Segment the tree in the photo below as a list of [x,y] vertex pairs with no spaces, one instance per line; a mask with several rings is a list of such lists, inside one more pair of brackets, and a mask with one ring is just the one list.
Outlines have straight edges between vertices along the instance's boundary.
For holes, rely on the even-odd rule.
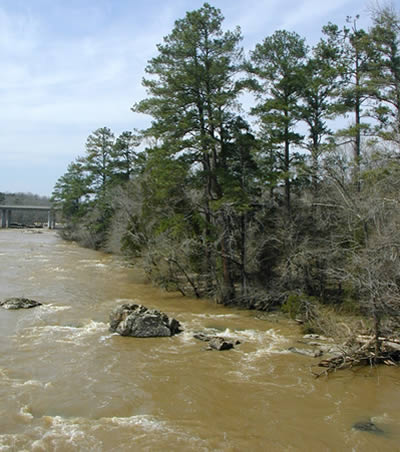
[[262,44],[258,44],[251,55],[251,62],[248,70],[257,77],[257,83],[253,89],[256,93],[258,103],[256,107],[252,109],[252,114],[258,116],[262,131],[270,137],[270,142],[280,159],[283,173],[285,188],[285,198],[287,210],[290,214],[291,171],[294,158],[290,151],[291,146],[299,144],[302,137],[294,128],[300,119],[299,100],[304,80],[304,68],[307,49],[305,42],[297,33],[279,30],[271,36],[267,37]]
[[318,180],[319,160],[321,155],[332,143],[333,132],[328,125],[328,120],[332,119],[338,114],[337,110],[338,96],[342,81],[341,76],[343,69],[340,50],[329,38],[325,40],[323,39],[312,49],[312,54],[309,58],[304,68],[304,85],[301,94],[301,103],[300,107],[301,119],[307,124],[308,132],[304,146],[310,153],[311,157],[311,175],[314,194],[316,193],[318,185]]
[[87,175],[85,175],[83,164],[78,159],[78,161],[70,163],[65,174],[58,179],[53,190],[52,197],[52,202],[57,206],[61,207],[64,218],[73,219],[81,217],[86,213],[88,204],[89,182]]
[[[221,156],[228,140],[226,129],[227,123],[231,120],[241,86],[236,79],[242,52],[239,43],[241,39],[240,30],[223,32],[222,27],[223,16],[219,10],[206,3],[198,10],[187,13],[184,19],[176,20],[174,30],[164,38],[164,43],[157,46],[159,54],[149,62],[146,71],[151,77],[143,81],[150,97],[133,106],[134,111],[149,114],[153,117],[152,126],[145,133],[162,141],[164,148],[169,149],[170,153],[185,158],[190,162],[199,182],[202,193],[202,205],[201,210],[204,217],[204,228],[203,232],[205,263],[204,273],[210,275],[209,269],[214,268],[211,241],[212,230],[215,225],[209,202],[221,198],[223,191],[218,175],[221,165]],[[214,284],[210,276],[207,284],[212,294]],[[230,288],[227,292],[232,291],[232,285],[226,281]]]
[[364,163],[364,170],[361,174],[362,180],[361,190],[356,190],[354,185],[344,183],[343,178],[338,171],[331,167],[328,174],[332,182],[330,193],[330,206],[336,210],[336,231],[332,236],[336,235],[336,240],[330,240],[330,256],[337,256],[336,263],[328,270],[333,276],[353,292],[353,297],[359,305],[361,313],[371,320],[375,346],[375,358],[379,357],[381,337],[385,328],[385,323],[389,323],[389,332],[393,328],[389,322],[394,320],[397,326],[400,313],[400,287],[399,283],[400,261],[400,218],[398,210],[398,192],[400,188],[399,166],[390,156],[374,152],[369,162]]
[[372,110],[374,117],[378,120],[377,135],[385,139],[400,144],[400,16],[393,7],[386,6],[373,11],[372,15],[373,25],[369,34],[371,39],[370,58],[370,77],[368,82],[374,98],[375,104]]
[[350,140],[353,148],[353,180],[356,186],[359,186],[359,181],[361,157],[361,138],[363,133],[367,132],[369,127],[367,123],[362,121],[362,117],[367,115],[367,112],[363,106],[370,97],[370,90],[366,82],[367,82],[369,67],[369,57],[368,53],[369,45],[369,38],[367,33],[363,30],[358,28],[357,23],[359,16],[354,17],[356,18],[347,17],[347,22],[351,24],[351,28],[345,27],[340,30],[336,25],[330,24],[323,28],[323,33],[327,36],[333,47],[336,47],[342,61],[342,76],[343,82],[341,86],[339,101],[337,105],[337,110],[344,114],[352,112],[354,120],[350,126],[337,132],[338,135]]
[[114,135],[109,128],[105,127],[96,130],[88,136],[86,143],[86,154],[81,162],[83,164],[85,171],[89,174],[91,183],[91,188],[96,197],[104,196],[108,187],[111,182],[113,174],[113,161]]
[[249,249],[247,240],[249,223],[253,204],[258,194],[257,180],[259,173],[255,157],[259,144],[251,132],[250,127],[241,117],[237,117],[230,125],[229,130],[231,141],[227,144],[221,157],[223,164],[224,170],[221,176],[224,189],[224,195],[219,204],[223,221],[222,250],[226,257],[224,270],[226,274],[225,279],[233,278],[234,266],[239,269],[240,295],[243,300],[248,296],[248,273],[247,266],[249,258]]
[[136,148],[140,145],[141,141],[140,137],[129,131],[125,131],[120,134],[115,143],[112,154],[113,160],[112,164],[113,166],[113,171],[121,180],[125,181],[129,180],[136,171],[136,165],[138,162],[139,158],[136,152]]

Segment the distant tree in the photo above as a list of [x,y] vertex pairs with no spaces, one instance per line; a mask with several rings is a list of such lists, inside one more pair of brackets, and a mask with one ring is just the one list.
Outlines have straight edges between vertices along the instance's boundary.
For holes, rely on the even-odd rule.
[[76,161],[69,164],[67,171],[64,175],[59,178],[54,187],[51,200],[56,206],[61,207],[64,218],[71,219],[82,217],[86,212],[88,207],[89,183],[89,179],[85,172],[83,164],[80,161]]
[[130,179],[133,174],[137,171],[138,162],[139,158],[136,151],[141,142],[140,136],[129,131],[124,131],[118,137],[115,142],[112,154],[113,162],[112,162],[114,174],[115,172],[116,177],[126,181]]
[[105,195],[107,189],[111,182],[113,174],[113,159],[114,141],[115,143],[114,135],[109,128],[105,127],[96,130],[88,136],[86,143],[86,154],[81,160],[84,170],[88,173],[91,184],[91,188],[96,197],[100,197]]

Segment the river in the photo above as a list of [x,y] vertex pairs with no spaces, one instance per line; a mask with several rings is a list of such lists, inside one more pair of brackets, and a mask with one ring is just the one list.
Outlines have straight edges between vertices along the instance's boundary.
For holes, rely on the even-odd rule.
[[[147,284],[141,271],[127,266],[121,258],[82,248],[73,243],[63,242],[54,231],[7,230],[0,230],[0,300],[18,295],[42,301],[43,306],[30,310],[0,311],[0,451],[347,451],[400,451],[400,370],[396,368],[366,368],[355,371],[341,371],[326,377],[314,379],[309,369],[317,360],[286,351],[302,337],[297,327],[278,315],[263,320],[254,312],[224,308],[206,300],[200,301],[165,292]],[[108,315],[116,305],[134,301],[159,309],[183,323],[184,333],[170,338],[141,339],[121,337],[108,331]],[[233,350],[221,352],[204,350],[205,344],[192,338],[195,331],[215,332],[239,339],[242,343]],[[370,419],[386,432],[380,435],[352,430],[353,423]]]

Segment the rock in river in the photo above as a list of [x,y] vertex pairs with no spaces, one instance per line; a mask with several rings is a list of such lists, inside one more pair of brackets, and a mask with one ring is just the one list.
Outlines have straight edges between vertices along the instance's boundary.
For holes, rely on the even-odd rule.
[[353,429],[360,431],[368,432],[380,435],[384,433],[384,431],[377,426],[371,421],[361,421],[363,422],[358,422],[352,425]]
[[179,333],[182,331],[180,323],[175,318],[169,318],[166,314],[154,309],[149,309],[144,306],[136,304],[123,304],[112,311],[110,315],[110,331],[115,332],[123,336],[142,337],[168,337]]
[[199,340],[203,341],[208,342],[207,350],[216,350],[220,351],[233,349],[235,345],[241,344],[239,340],[226,340],[225,338],[218,336],[209,336],[205,334],[201,333],[196,333],[193,337]]
[[15,298],[10,298],[0,302],[0,306],[6,309],[12,310],[13,309],[26,309],[31,308],[42,305],[42,303],[38,302],[37,301],[25,298],[13,297]]

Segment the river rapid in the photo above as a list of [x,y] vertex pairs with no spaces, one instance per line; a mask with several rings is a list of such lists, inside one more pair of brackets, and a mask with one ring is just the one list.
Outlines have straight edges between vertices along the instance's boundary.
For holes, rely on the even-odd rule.
[[[400,451],[400,371],[397,367],[338,372],[315,380],[309,369],[319,360],[287,352],[301,337],[298,327],[278,316],[260,320],[258,313],[224,308],[209,301],[200,301],[165,292],[147,284],[141,271],[127,266],[121,258],[81,248],[75,244],[62,241],[53,231],[0,230],[0,300],[21,295],[42,302],[43,306],[29,310],[11,311],[0,309],[0,451],[327,451]],[[139,339],[122,337],[108,332],[108,317],[111,309],[125,302],[138,302],[148,307],[159,309],[182,322],[184,333],[170,338]],[[233,350],[221,352],[204,350],[205,344],[192,338],[196,331],[219,332],[225,336],[239,339],[242,343]],[[362,420],[371,420],[384,430],[383,434],[355,431],[351,425]]]

